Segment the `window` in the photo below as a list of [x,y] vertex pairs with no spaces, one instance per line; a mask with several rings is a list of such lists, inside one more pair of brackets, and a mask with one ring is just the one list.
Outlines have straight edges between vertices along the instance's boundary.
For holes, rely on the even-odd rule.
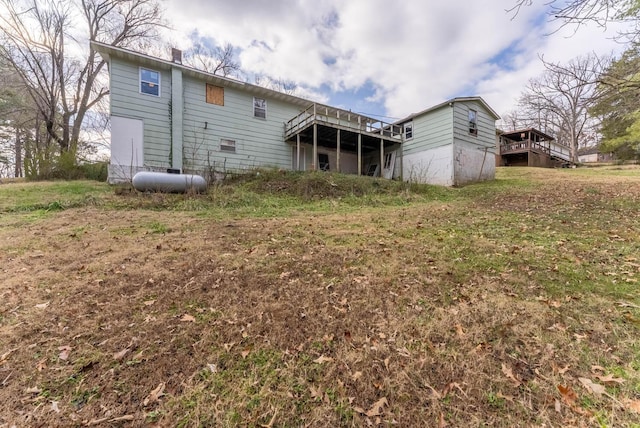
[[478,131],[477,124],[477,113],[475,110],[469,109],[468,117],[469,121],[469,133],[477,136]]
[[254,98],[254,117],[266,119],[266,99]]
[[409,122],[404,125],[405,140],[411,139],[413,136],[413,122]]
[[225,88],[209,84],[206,84],[206,102],[210,104],[221,105],[219,106],[224,106],[224,89]]
[[330,171],[329,158],[328,154],[319,153],[318,156],[318,162],[319,170],[324,171]]
[[160,73],[156,71],[143,68],[140,68],[140,93],[156,96],[160,96]]
[[236,142],[235,140],[225,139],[221,139],[220,142],[220,151],[232,153],[236,153]]

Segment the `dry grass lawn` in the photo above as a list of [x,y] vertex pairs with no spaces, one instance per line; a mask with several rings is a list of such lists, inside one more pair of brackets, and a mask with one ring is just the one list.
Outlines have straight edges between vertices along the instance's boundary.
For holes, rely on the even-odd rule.
[[301,199],[287,212],[278,207],[292,204],[285,179],[277,182],[278,195],[268,185],[244,191],[245,208],[226,208],[219,202],[230,190],[202,196],[118,195],[105,185],[90,184],[67,202],[55,183],[8,183],[0,187],[0,426],[249,426],[258,427],[393,426],[547,426],[640,426],[640,169],[540,170],[500,169],[496,182],[434,192],[434,197],[406,190],[400,202],[394,194],[358,205],[359,195]]

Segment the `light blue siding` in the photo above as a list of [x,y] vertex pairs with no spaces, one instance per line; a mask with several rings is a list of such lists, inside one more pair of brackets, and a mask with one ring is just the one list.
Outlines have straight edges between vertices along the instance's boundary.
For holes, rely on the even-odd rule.
[[[300,108],[278,101],[267,98],[266,119],[256,118],[253,111],[253,95],[244,91],[227,87],[224,88],[224,106],[206,103],[206,81],[184,76],[184,104],[185,110],[183,151],[185,169],[197,171],[214,167],[218,171],[233,171],[262,166],[270,166],[289,169],[292,163],[291,147],[284,142],[284,123],[299,113]],[[227,139],[236,141],[236,152],[232,153],[220,150],[220,139]]]
[[[455,139],[470,144],[485,147],[495,147],[495,119],[485,109],[479,102],[471,101],[457,102],[454,104],[453,125],[453,131]],[[468,117],[470,109],[477,111],[477,135],[472,135],[469,131],[469,122]]]
[[110,64],[111,88],[110,92],[111,114],[115,116],[143,119],[144,129],[144,138],[143,149],[145,166],[155,168],[167,168],[171,166],[170,151],[171,127],[170,114],[171,86],[171,74],[169,70],[155,70],[161,73],[160,97],[140,93],[139,86],[139,65],[113,59]]
[[452,108],[447,105],[436,110],[428,112],[413,119],[413,137],[405,141],[404,146],[404,154],[409,155],[443,146],[452,144],[453,140],[453,132],[452,125],[453,119]]

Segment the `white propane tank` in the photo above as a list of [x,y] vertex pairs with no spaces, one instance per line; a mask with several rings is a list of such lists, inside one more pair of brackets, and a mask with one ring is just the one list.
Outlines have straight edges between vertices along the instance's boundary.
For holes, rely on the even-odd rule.
[[143,192],[149,191],[153,192],[184,193],[190,191],[194,191],[200,193],[206,191],[207,184],[203,177],[198,175],[186,174],[175,174],[160,172],[141,171],[135,174],[132,180],[132,184],[136,190]]

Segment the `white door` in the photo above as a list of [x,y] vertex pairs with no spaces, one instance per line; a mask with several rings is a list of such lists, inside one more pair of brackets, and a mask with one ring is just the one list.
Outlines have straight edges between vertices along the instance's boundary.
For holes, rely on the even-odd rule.
[[140,119],[135,119],[115,116],[111,116],[111,165],[117,165],[125,171],[128,167],[134,174],[138,167],[142,167],[144,162],[143,155],[143,121]]
[[292,169],[295,171],[306,171],[306,152],[305,147],[300,147],[299,159],[298,154],[297,147],[293,145],[292,150]]
[[392,151],[385,154],[384,159],[384,165],[383,172],[382,176],[387,179],[392,179],[394,170],[396,154],[396,151]]

